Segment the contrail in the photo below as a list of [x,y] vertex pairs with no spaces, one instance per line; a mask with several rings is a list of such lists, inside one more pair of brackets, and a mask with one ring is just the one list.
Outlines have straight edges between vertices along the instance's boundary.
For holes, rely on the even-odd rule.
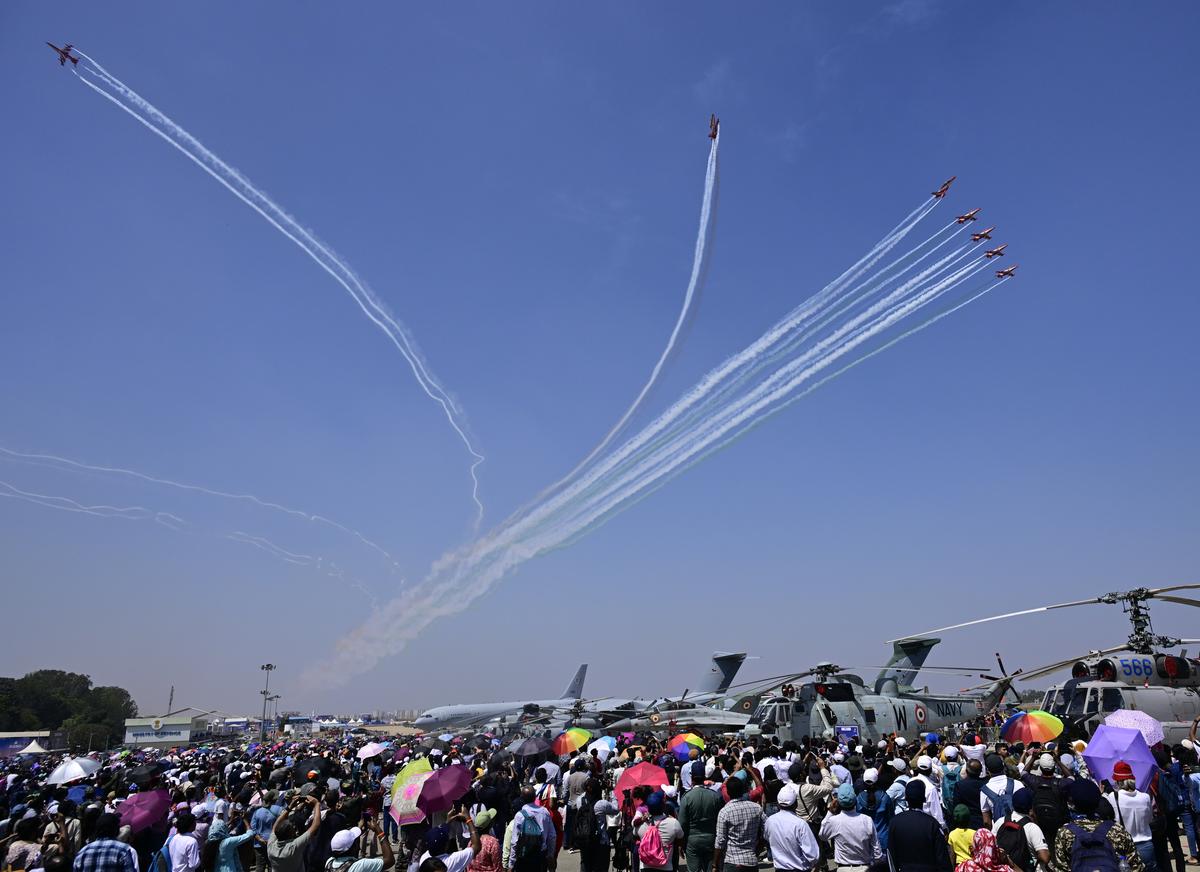
[[249,502],[260,507],[277,511],[315,523],[325,524],[357,539],[386,558],[397,569],[398,564],[389,552],[356,530],[326,517],[290,507],[246,493],[229,492],[159,477],[123,467],[95,465],[51,454],[22,452],[0,446],[0,455],[21,461],[64,466],[76,470],[131,477],[150,483],[220,498]]
[[618,435],[639,408],[657,381],[663,369],[673,353],[679,335],[690,318],[694,299],[701,286],[707,254],[707,243],[712,214],[713,196],[719,169],[718,154],[720,133],[719,128],[717,135],[712,141],[707,167],[705,185],[702,201],[699,229],[694,249],[693,265],[681,308],[666,345],[654,366],[648,379],[630,406],[597,445],[563,479],[568,480],[584,467]]
[[189,158],[299,247],[341,285],[368,318],[385,333],[407,362],[422,390],[441,407],[450,425],[471,455],[472,498],[477,508],[476,527],[483,518],[484,508],[479,496],[478,466],[486,459],[476,449],[467,434],[462,412],[451,396],[430,372],[408,329],[389,313],[383,303],[346,262],[304,228],[268,196],[179,125],[118,79],[110,74],[93,58],[76,49],[92,65],[84,70],[97,77],[123,98],[119,99],[74,70],[79,80],[122,109]]
[[[544,504],[514,516],[472,544],[439,560],[422,584],[388,603],[339,643],[334,663],[311,670],[308,677],[319,682],[337,681],[370,667],[386,654],[397,651],[439,617],[461,611],[516,566],[575,539],[664,484],[667,480],[750,430],[754,426],[830,380],[982,296],[990,287],[818,379],[823,371],[962,284],[987,266],[979,255],[960,266],[978,247],[964,246],[906,280],[880,300],[832,328],[830,334],[762,380],[744,394],[730,399],[653,445],[646,432],[662,432],[700,392],[696,388],[654,422]],[[774,343],[788,341],[788,332],[771,329],[776,338],[762,349],[760,339],[749,347],[759,349],[750,359],[774,351]],[[724,365],[718,370],[735,377],[741,369]]]

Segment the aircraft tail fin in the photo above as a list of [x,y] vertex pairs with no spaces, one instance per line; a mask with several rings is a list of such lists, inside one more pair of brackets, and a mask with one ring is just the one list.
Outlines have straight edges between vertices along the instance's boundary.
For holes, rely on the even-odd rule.
[[747,655],[746,653],[731,653],[715,652],[712,656],[712,666],[691,690],[689,694],[723,694],[733,682]]
[[578,700],[583,698],[583,688],[588,665],[585,663],[580,666],[572,680],[560,698]]
[[941,640],[937,638],[912,638],[894,642],[894,652],[887,665],[879,674],[875,681],[875,693],[882,692],[884,685],[890,682],[894,682],[898,690],[911,689],[916,675],[931,651]]

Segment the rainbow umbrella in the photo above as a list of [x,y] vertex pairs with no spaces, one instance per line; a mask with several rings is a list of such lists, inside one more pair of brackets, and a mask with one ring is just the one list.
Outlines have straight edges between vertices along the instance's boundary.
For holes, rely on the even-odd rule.
[[693,733],[682,733],[672,738],[668,743],[668,747],[677,759],[685,761],[689,758],[691,749],[694,748],[702,750],[705,748],[705,742],[701,737]]
[[554,741],[552,745],[553,752],[560,756],[565,755],[583,748],[591,738],[591,732],[580,728],[571,728],[560,734]]
[[1062,733],[1064,726],[1059,718],[1047,712],[1039,710],[1033,710],[1028,712],[1019,712],[1008,718],[1000,728],[1000,735],[1006,742],[1046,742],[1054,739]]

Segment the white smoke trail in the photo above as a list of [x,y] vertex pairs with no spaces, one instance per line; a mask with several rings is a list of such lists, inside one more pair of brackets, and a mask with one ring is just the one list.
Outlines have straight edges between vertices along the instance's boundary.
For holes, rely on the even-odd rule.
[[[514,567],[578,536],[676,472],[707,448],[726,444],[754,424],[786,406],[790,394],[847,354],[938,298],[985,267],[976,260],[937,280],[936,275],[969,252],[952,254],[922,273],[925,278],[915,284],[911,280],[871,309],[836,330],[837,339],[824,341],[824,354],[808,355],[805,365],[792,362],[724,410],[718,427],[708,428],[698,438],[695,433],[682,433],[677,444],[635,468],[582,504],[567,518],[523,516],[493,531],[469,547],[438,562],[424,584],[387,604],[338,644],[336,661],[327,668],[314,668],[307,677],[318,682],[338,681],[371,666],[387,653],[395,653],[438,617],[462,611]],[[563,493],[550,500],[561,511],[576,495]]]
[[77,70],[73,71],[81,82],[122,109],[189,158],[299,247],[341,285],[368,318],[385,333],[407,362],[422,390],[441,407],[451,427],[457,434],[473,459],[470,469],[472,484],[472,498],[477,508],[476,526],[482,520],[484,508],[479,496],[478,466],[486,459],[476,449],[467,434],[461,410],[450,395],[429,371],[408,330],[388,312],[383,303],[366,284],[362,282],[346,262],[304,228],[267,195],[236,170],[228,165],[187,131],[106,70],[91,57],[76,49],[92,65],[83,71],[94,75],[123,99],[101,88]]
[[234,541],[242,542],[256,546],[286,561],[302,565],[308,565],[321,562],[319,558],[309,555],[292,552],[261,536],[251,535],[241,531],[234,531],[225,536]]
[[357,539],[386,558],[395,570],[400,567],[390,553],[358,531],[326,517],[290,507],[246,493],[230,492],[168,479],[121,467],[95,465],[60,456],[42,453],[22,452],[0,446],[0,458],[64,467],[75,470],[130,477],[150,483],[225,499],[249,502],[263,508],[273,510],[311,522],[327,525]]
[[562,480],[568,480],[584,467],[618,435],[641,406],[658,379],[663,369],[673,353],[679,335],[690,318],[694,299],[699,289],[707,255],[707,242],[711,219],[714,190],[719,169],[718,157],[720,130],[712,141],[707,167],[698,234],[695,242],[692,268],[683,303],[667,342],[652,370],[648,379],[629,407],[598,444]]
[[131,520],[142,520],[153,519],[156,513],[152,510],[141,506],[131,506],[123,507],[107,505],[86,505],[71,498],[26,491],[4,481],[0,481],[0,496],[22,500],[50,508],[111,518],[121,518]]

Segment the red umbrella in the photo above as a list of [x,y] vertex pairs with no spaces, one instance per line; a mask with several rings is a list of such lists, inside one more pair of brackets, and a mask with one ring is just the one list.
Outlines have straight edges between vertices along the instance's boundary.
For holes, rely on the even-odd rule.
[[119,811],[121,826],[129,826],[134,834],[166,821],[166,814],[171,804],[171,795],[166,789],[140,792],[128,798],[120,804]]
[[427,816],[437,812],[450,810],[455,801],[462,798],[467,792],[471,784],[472,776],[470,768],[465,765],[450,765],[434,771],[424,782],[417,800],[417,805]]
[[624,791],[631,790],[639,786],[648,786],[657,791],[664,784],[669,782],[665,769],[650,763],[644,762],[626,769],[618,780],[614,793],[621,803],[624,804]]

